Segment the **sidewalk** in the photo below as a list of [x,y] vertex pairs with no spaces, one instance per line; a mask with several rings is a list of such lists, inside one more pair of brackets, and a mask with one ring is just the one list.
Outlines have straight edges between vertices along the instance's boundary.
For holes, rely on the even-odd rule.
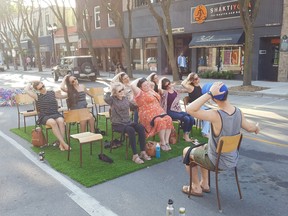
[[[229,91],[229,94],[235,95],[248,96],[250,95],[262,97],[275,97],[288,99],[288,82],[282,82],[260,81],[252,81],[252,85],[257,86],[263,87],[267,87],[268,89],[263,90],[255,92],[239,91]],[[228,87],[241,86],[243,83],[243,81],[237,80],[222,80]],[[101,79],[111,80],[113,78],[113,74],[109,73],[110,72],[101,71],[100,74]],[[136,79],[140,77],[146,77],[150,74],[148,71],[145,71],[141,72],[133,73],[133,79]],[[211,79],[207,79],[201,78],[201,84],[204,85],[205,83],[218,81],[219,80]],[[171,80],[173,80],[173,78],[171,74],[167,75],[161,75],[159,76],[164,76]]]
[[[262,97],[272,97],[283,98],[288,99],[288,82],[281,82],[261,81],[252,81],[252,85],[257,86],[269,88],[267,89],[255,92],[239,91],[229,91],[229,94],[234,95],[248,96],[250,95]],[[100,71],[100,77],[97,78],[100,79],[109,81],[113,78],[114,74],[113,72]],[[241,86],[244,82],[240,80],[222,80],[228,87]],[[43,68],[43,72],[39,72],[37,68],[34,68],[24,72],[27,73],[36,73],[51,74],[52,77],[52,72],[51,68]],[[135,71],[133,74],[133,79],[136,79],[142,77],[146,77],[151,73],[148,71]],[[219,80],[211,79],[207,79],[201,78],[201,84],[204,85],[205,83],[218,81]],[[168,79],[173,80],[173,78],[171,74],[167,74],[169,75],[159,75],[160,77],[163,76],[167,77]],[[15,71],[14,67],[10,67],[10,69],[5,71]],[[23,72],[23,68],[19,67],[18,70],[19,71]]]

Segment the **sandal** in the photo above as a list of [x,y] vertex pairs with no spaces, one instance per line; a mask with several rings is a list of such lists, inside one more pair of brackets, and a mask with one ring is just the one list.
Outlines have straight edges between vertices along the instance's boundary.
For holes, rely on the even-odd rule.
[[210,188],[206,189],[202,186],[201,187],[203,192],[206,193],[210,193],[211,192]]
[[163,151],[169,151],[167,145],[163,144],[164,145],[160,145],[160,146]]
[[[189,192],[190,186],[186,185],[185,184],[182,188],[182,192],[189,195]],[[191,194],[191,195],[199,197],[202,197],[203,195],[203,193],[198,193],[193,191],[193,189],[192,187]]]
[[136,155],[132,157],[132,161],[133,161],[137,164],[143,164],[144,163],[143,159],[142,161],[138,155]]
[[166,144],[168,151],[170,151],[172,149],[169,143]]
[[151,160],[151,157],[147,155],[147,153],[145,151],[140,153],[140,158],[146,160]]

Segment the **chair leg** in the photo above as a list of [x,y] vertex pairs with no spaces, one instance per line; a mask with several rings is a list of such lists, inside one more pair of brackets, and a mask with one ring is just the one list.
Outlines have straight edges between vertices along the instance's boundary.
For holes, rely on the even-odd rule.
[[101,153],[102,155],[103,153],[103,140],[101,139],[100,141]]
[[190,179],[189,184],[189,191],[188,198],[190,198],[192,190],[192,166],[190,163],[189,168]]
[[26,134],[26,118],[24,116],[24,131]]
[[18,113],[18,129],[20,129],[20,115]]
[[90,142],[90,155],[92,155],[92,142]]
[[48,146],[48,129],[46,127],[46,143]]
[[217,199],[219,212],[222,213],[221,204],[220,203],[220,199],[218,185],[218,170],[216,170],[215,175],[216,190]]
[[240,198],[241,201],[242,199],[242,195],[240,187],[240,184],[238,178],[237,167],[235,167],[235,176],[237,185]]
[[129,146],[128,142],[128,138],[126,136],[126,142],[125,140],[126,144],[126,161],[128,158],[128,144]]
[[82,169],[82,144],[80,142],[80,166]]

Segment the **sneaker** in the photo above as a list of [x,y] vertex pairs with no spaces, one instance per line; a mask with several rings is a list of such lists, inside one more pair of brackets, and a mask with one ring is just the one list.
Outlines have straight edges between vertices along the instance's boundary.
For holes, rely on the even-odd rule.
[[151,160],[151,157],[147,155],[148,154],[144,151],[140,153],[140,157],[141,159],[148,160],[148,161]]

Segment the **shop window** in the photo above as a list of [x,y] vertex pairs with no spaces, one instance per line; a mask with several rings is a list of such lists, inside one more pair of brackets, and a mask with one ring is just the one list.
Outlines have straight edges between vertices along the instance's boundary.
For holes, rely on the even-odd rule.
[[279,63],[279,45],[276,45],[272,47],[273,51],[272,51],[274,55],[273,58],[273,66],[277,66]]
[[231,47],[225,47],[221,49],[221,54],[220,54],[223,65],[234,66],[238,66],[240,65],[241,51],[237,46],[237,48]]

